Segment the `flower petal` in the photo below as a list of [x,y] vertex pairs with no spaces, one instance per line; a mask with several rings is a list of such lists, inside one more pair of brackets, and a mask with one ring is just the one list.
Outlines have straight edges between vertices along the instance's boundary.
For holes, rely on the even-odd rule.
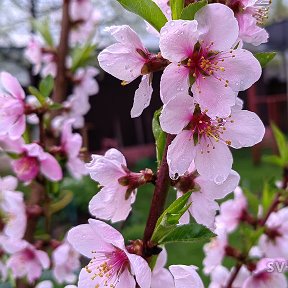
[[63,177],[62,169],[61,168],[58,162],[53,156],[48,153],[44,153],[46,154],[46,158],[43,160],[41,160],[41,162],[40,169],[42,174],[52,181],[60,181]]
[[135,93],[133,106],[131,112],[131,117],[134,118],[138,117],[142,114],[143,110],[149,106],[153,90],[151,81],[150,74],[143,76],[139,86]]
[[23,89],[17,79],[10,74],[6,72],[2,72],[0,75],[2,84],[6,91],[10,93],[13,96],[18,99],[24,99],[25,97],[25,93]]

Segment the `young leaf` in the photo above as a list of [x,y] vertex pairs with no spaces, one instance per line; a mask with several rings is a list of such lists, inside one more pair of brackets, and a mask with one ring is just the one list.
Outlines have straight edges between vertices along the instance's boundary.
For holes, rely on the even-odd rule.
[[32,21],[32,24],[35,30],[37,30],[41,35],[45,41],[48,46],[53,47],[54,47],[54,43],[52,35],[50,29],[50,27],[49,22],[47,17],[44,21],[35,21],[37,20]]
[[255,53],[254,55],[258,61],[259,61],[261,66],[264,67],[275,57],[276,53],[277,52],[258,52],[260,53]]
[[276,125],[272,123],[271,125],[273,132],[273,134],[275,138],[278,148],[280,155],[282,160],[287,163],[288,159],[288,147],[285,136],[281,131]]
[[52,76],[50,75],[48,75],[48,76],[41,80],[40,84],[39,85],[39,90],[42,95],[47,98],[48,97],[49,97],[53,89],[54,85],[54,80]]
[[182,216],[187,210],[190,207],[186,204],[192,192],[187,192],[189,193],[186,193],[181,197],[176,200],[165,210],[159,218],[156,225],[154,232],[152,236],[152,242],[159,244],[159,241],[163,238],[169,233],[176,228],[179,221]]
[[267,212],[273,201],[277,192],[274,183],[266,182],[264,184],[262,196],[262,204],[264,212],[265,213]]
[[83,46],[79,46],[74,49],[72,53],[72,65],[71,70],[73,73],[80,67],[86,66],[94,57],[94,53],[96,48],[96,45],[92,45],[89,43],[87,43],[87,44]]
[[172,230],[161,239],[158,243],[159,244],[164,244],[174,242],[196,242],[204,240],[208,240],[215,236],[215,234],[207,228],[204,226],[196,223],[193,223],[189,224],[181,225],[174,227],[176,228]]
[[138,15],[141,17],[153,26],[156,30],[160,31],[160,29],[164,26],[167,21],[167,19],[161,10],[156,3],[151,0],[117,0],[125,9]]
[[172,12],[172,19],[175,20],[179,19],[181,17],[181,13],[184,7],[184,0],[170,0],[170,5]]
[[166,140],[166,133],[162,130],[160,125],[159,118],[161,114],[162,108],[156,111],[155,110],[154,116],[152,121],[152,125],[153,133],[155,139],[156,145],[156,151],[158,167],[160,165],[162,158],[165,146]]
[[185,7],[182,11],[181,16],[180,18],[184,20],[194,20],[194,19],[196,12],[206,5],[207,5],[207,0],[203,0],[201,1],[192,3]]
[[32,86],[29,86],[28,88],[29,92],[37,98],[39,102],[43,105],[46,103],[46,99],[45,98],[38,89]]
[[265,163],[273,164],[274,165],[278,166],[282,168],[284,168],[286,164],[284,160],[283,162],[283,159],[276,155],[263,155],[263,158],[262,158]]

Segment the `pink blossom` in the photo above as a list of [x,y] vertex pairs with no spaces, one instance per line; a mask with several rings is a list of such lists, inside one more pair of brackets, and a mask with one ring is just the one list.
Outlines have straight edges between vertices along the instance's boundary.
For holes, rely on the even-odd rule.
[[99,87],[98,83],[95,79],[95,75],[96,77],[99,73],[99,71],[97,68],[91,67],[84,68],[82,68],[78,69],[75,75],[75,80],[76,84],[74,88],[74,94],[78,95],[82,95],[82,97],[91,96],[97,94],[99,91]]
[[73,283],[76,281],[76,277],[75,272],[76,271],[80,268],[80,256],[72,247],[67,241],[64,241],[63,243],[54,250],[52,254],[53,264],[53,274],[58,283],[62,283],[64,282],[69,283]]
[[197,272],[198,267],[191,265],[192,266],[178,265],[173,265],[169,267],[169,269],[172,274],[174,278],[175,284],[175,288],[184,288],[188,287],[199,288],[204,288],[204,285],[200,277]]
[[[226,286],[234,270],[230,271],[225,267],[221,266],[218,266],[210,273],[211,281],[209,285],[209,288],[221,288]],[[242,266],[233,283],[231,288],[241,288],[245,280],[249,277],[250,273],[244,266]]]
[[131,288],[136,288],[136,283],[142,288],[150,288],[151,280],[151,271],[146,261],[141,257],[135,254],[131,254],[126,250],[123,237],[119,232],[107,224],[97,220],[89,219],[89,224],[80,225],[71,229],[68,233],[68,240],[74,248],[74,249],[90,259],[92,259],[86,267],[81,270],[78,285],[79,288],[109,287],[122,288],[120,287]]
[[0,222],[3,221],[5,225],[3,231],[4,235],[14,239],[21,239],[24,235],[26,228],[26,221],[27,223],[26,214],[26,210],[22,192],[15,191],[17,187],[18,183],[17,179],[12,176],[7,176],[0,179]]
[[70,14],[71,20],[76,21],[84,21],[88,20],[91,15],[93,8],[91,1],[92,0],[72,0],[69,9],[70,7]]
[[235,190],[234,195],[234,199],[228,200],[221,204],[220,211],[220,215],[216,217],[216,223],[221,226],[225,227],[226,231],[229,233],[233,232],[237,227],[241,220],[241,218],[243,214],[247,209],[247,200],[245,196],[244,196],[241,188],[237,187]]
[[33,180],[40,172],[51,181],[59,181],[63,178],[62,170],[58,162],[52,155],[48,153],[43,151],[42,147],[35,143],[23,145],[22,150],[22,154],[21,158],[12,161],[12,167],[17,176],[21,181],[28,182]]
[[235,105],[236,97],[236,93],[247,89],[260,78],[261,72],[261,67],[258,61],[251,52],[240,48],[232,49],[238,37],[239,30],[238,25],[232,10],[221,4],[215,3],[207,5],[197,12],[193,21],[186,21],[182,20],[168,21],[161,30],[160,35],[160,47],[162,56],[172,62],[164,71],[160,84],[162,99],[165,104],[180,91],[184,91],[187,95],[190,86],[194,96],[195,101],[199,104],[202,111],[206,110],[207,115],[211,117],[228,117],[231,112],[231,107]]
[[5,263],[3,263],[0,259],[0,281],[6,282],[4,281],[6,280],[8,273],[7,268]]
[[134,202],[136,193],[135,187],[130,188],[125,184],[129,184],[129,173],[127,171],[125,158],[121,152],[115,149],[111,149],[106,152],[104,156],[96,155],[92,155],[92,161],[86,166],[92,179],[98,182],[103,187],[92,199],[89,204],[89,210],[92,215],[96,217],[114,222],[125,220],[128,216],[131,210],[131,206]]
[[266,257],[276,258],[277,257],[283,257],[287,258],[288,256],[288,207],[280,209],[278,212],[273,212],[268,219],[266,223],[266,234],[261,235],[259,242],[259,246],[262,251]]
[[80,134],[76,133],[72,133],[72,127],[73,121],[69,120],[64,123],[62,127],[61,144],[62,149],[65,154],[66,154],[67,158],[66,166],[72,176],[77,179],[80,179],[82,176],[87,174],[84,163],[79,157],[80,152],[82,145],[82,138]]
[[33,74],[36,75],[40,72],[42,63],[42,56],[43,58],[42,51],[42,44],[34,37],[30,39],[24,53],[25,57],[27,58],[30,63],[34,65],[33,70]]
[[219,208],[218,203],[214,200],[224,198],[236,188],[239,182],[240,178],[239,174],[232,170],[225,181],[221,184],[216,184],[212,181],[207,180],[205,177],[198,175],[196,171],[194,171],[194,165],[190,166],[188,172],[178,179],[176,186],[178,190],[178,196],[182,196],[184,192],[185,193],[192,190],[193,192],[188,202],[192,204],[189,209],[182,217],[180,220],[181,223],[189,223],[189,212],[193,216],[197,223],[202,224],[206,226],[210,229],[214,230],[214,225],[216,212]]
[[230,1],[228,6],[234,11],[237,20],[239,25],[239,38],[245,42],[252,44],[257,46],[268,41],[269,36],[265,29],[261,27],[261,26],[268,15],[269,6],[272,2],[268,0],[260,1],[262,0],[233,0],[235,1]]
[[177,135],[169,147],[167,157],[171,178],[177,178],[177,175],[183,175],[187,171],[193,160],[195,160],[195,165],[197,170],[200,175],[218,184],[223,183],[230,173],[233,161],[231,153],[228,146],[238,149],[239,148],[252,146],[261,141],[264,135],[265,131],[264,125],[255,113],[244,110],[236,109],[232,109],[231,115],[225,118],[211,118],[204,112],[200,110],[198,105],[195,105],[192,97],[181,94],[168,102],[164,107],[160,119],[160,123],[163,130],[168,133]]
[[284,262],[286,260],[282,259],[273,259],[265,258],[260,260],[257,264],[256,270],[252,272],[252,274],[244,283],[242,287],[243,288],[253,288],[257,287],[266,288],[277,287],[286,288],[288,287],[286,277],[278,271],[276,269],[273,271],[268,271],[269,267],[269,263],[272,263],[276,261],[280,262]]
[[25,101],[24,103],[25,94],[17,79],[10,74],[6,72],[2,72],[0,77],[3,87],[8,92],[4,94],[0,94],[0,135],[8,134],[11,139],[16,139],[21,137],[24,132],[26,127],[25,118]]
[[[108,30],[116,40],[118,42],[110,46],[101,52],[98,57],[99,63],[102,69],[120,80],[124,80],[123,84],[127,84],[139,77],[142,73],[142,68],[153,56],[143,45],[136,33],[127,25],[121,26],[112,26]],[[153,89],[151,83],[151,74],[147,74],[142,77],[139,87],[136,91],[135,94],[133,107],[131,111],[131,117],[136,117],[140,116],[145,108],[149,105]]]
[[157,258],[157,260],[152,272],[151,284],[151,288],[157,288],[161,287],[170,288],[174,288],[174,283],[173,278],[171,274],[168,269],[164,268],[166,264],[167,260],[167,252],[165,248],[163,248],[163,249],[160,253]]
[[54,55],[50,53],[45,53],[42,58],[43,65],[41,73],[41,76],[44,78],[49,75],[50,75],[54,78],[56,77],[57,71],[57,64],[56,60],[55,55]]
[[5,136],[0,136],[0,151],[2,151],[19,154],[20,153],[22,152],[22,148],[25,142],[24,142],[23,138],[20,138],[12,140],[8,135],[3,135]]
[[213,238],[210,242],[204,245],[204,251],[206,256],[205,257],[203,261],[204,268],[204,272],[209,275],[217,266],[221,265],[226,253],[226,248],[228,243],[227,234],[227,233],[223,227],[217,226],[215,232],[217,235],[217,237]]
[[50,264],[49,258],[46,252],[40,250],[36,250],[34,246],[26,242],[25,247],[21,250],[15,253],[8,259],[7,263],[7,267],[11,269],[14,277],[17,278],[22,278],[26,276],[29,283],[32,283],[41,276],[43,269],[48,269]]

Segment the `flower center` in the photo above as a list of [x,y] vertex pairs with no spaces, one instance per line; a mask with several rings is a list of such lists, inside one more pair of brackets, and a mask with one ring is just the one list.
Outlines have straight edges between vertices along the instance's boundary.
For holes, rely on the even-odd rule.
[[39,166],[38,159],[35,157],[34,157],[25,156],[20,159],[15,161],[15,165],[13,165],[15,172],[18,176],[21,181],[29,181],[35,178],[37,175],[39,171]]
[[108,287],[112,288],[116,287],[119,281],[119,276],[125,269],[129,267],[129,260],[127,256],[123,250],[117,249],[112,252],[101,252],[91,251],[95,256],[89,263],[86,267],[86,271],[91,274],[91,279],[97,281],[95,288],[102,287],[101,284]]

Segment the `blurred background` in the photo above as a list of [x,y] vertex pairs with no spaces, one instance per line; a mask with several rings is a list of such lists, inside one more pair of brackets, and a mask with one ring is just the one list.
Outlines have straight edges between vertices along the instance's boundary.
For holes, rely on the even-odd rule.
[[[263,142],[250,149],[243,149],[239,151],[233,151],[235,162],[234,168],[241,176],[242,186],[256,193],[261,191],[264,178],[281,178],[281,170],[274,167],[262,161],[262,156],[271,154],[277,151],[269,124],[274,121],[286,134],[288,130],[287,114],[288,110],[288,0],[273,0],[271,5],[269,18],[265,24],[270,36],[269,42],[259,47],[249,46],[248,49],[254,52],[276,51],[277,55],[267,66],[263,71],[260,81],[248,90],[239,95],[244,101],[246,108],[255,112],[261,117],[267,128]],[[162,73],[155,75],[153,80],[154,90],[151,104],[138,119],[130,119],[130,112],[133,102],[134,93],[138,86],[140,79],[135,81],[129,85],[123,87],[118,79],[101,71],[97,78],[101,91],[94,97],[90,97],[91,110],[86,116],[85,127],[81,130],[85,145],[90,153],[100,154],[112,147],[119,149],[127,158],[129,168],[137,170],[148,167],[156,169],[155,151],[154,140],[151,128],[151,124],[154,112],[162,106],[159,96],[159,81]],[[5,70],[16,76],[24,87],[37,82],[38,78],[32,75],[30,65],[24,58],[23,53],[33,31],[30,18],[47,19],[52,23],[53,37],[58,37],[62,3],[60,0],[0,0],[0,71]],[[158,52],[158,38],[146,32],[146,24],[139,17],[126,11],[114,0],[95,0],[94,4],[98,9],[99,16],[98,31],[96,35],[97,52],[114,42],[105,30],[105,26],[127,24],[137,31],[147,48],[152,51]],[[95,182],[86,177],[79,181],[68,178],[64,182],[63,188],[73,190],[75,196],[72,202],[55,221],[62,224],[61,229],[87,221],[88,215],[88,203],[98,188]],[[140,189],[132,214],[127,221],[117,227],[130,239],[141,238],[143,233],[153,190],[152,185]],[[202,252],[200,248],[203,244],[188,246],[183,249],[183,245],[167,246],[170,251],[168,262],[176,265],[181,258],[181,264],[194,264],[201,267]],[[1,175],[7,174],[7,167],[2,156],[0,163]],[[175,197],[175,193],[170,193],[170,202]]]

